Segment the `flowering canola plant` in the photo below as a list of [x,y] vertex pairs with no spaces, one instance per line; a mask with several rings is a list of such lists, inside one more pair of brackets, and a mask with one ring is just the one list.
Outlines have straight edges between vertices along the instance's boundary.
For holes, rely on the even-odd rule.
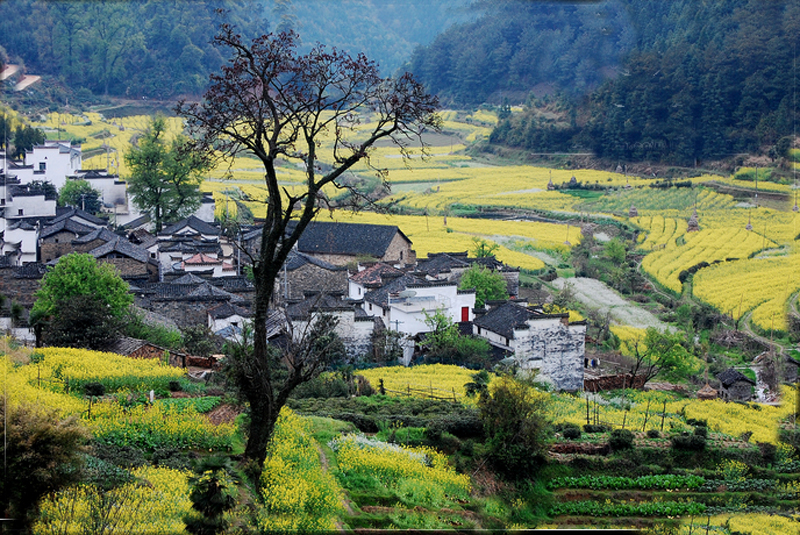
[[101,533],[114,534],[154,535],[184,533],[183,516],[190,511],[191,503],[189,499],[188,472],[169,468],[145,466],[132,471],[133,481],[111,489],[101,489],[92,485],[84,484],[62,490],[42,502],[40,519],[33,528],[34,535]]
[[106,387],[107,392],[113,392],[122,389],[140,390],[149,389],[167,389],[169,381],[175,380],[185,375],[182,369],[168,366],[155,359],[135,359],[115,354],[69,348],[43,348],[36,351],[45,356],[40,366],[34,365],[25,366],[19,371],[31,382],[35,382],[40,373],[43,385],[48,384],[50,388],[61,390],[63,386],[70,390],[80,390],[85,383],[100,382]]
[[215,449],[230,449],[236,427],[231,424],[214,425],[191,405],[181,407],[161,404],[148,405],[139,405],[127,408],[110,401],[94,404],[90,414],[86,413],[83,419],[98,441],[118,445],[129,445],[149,449],[161,447]]
[[337,517],[343,511],[341,491],[334,476],[323,469],[316,443],[311,436],[310,422],[284,407],[277,421],[261,476],[263,504],[257,515],[257,526],[264,533],[334,531]]
[[340,471],[345,475],[358,474],[375,478],[388,488],[398,493],[402,499],[435,507],[444,505],[448,499],[468,497],[471,486],[469,476],[465,474],[458,474],[449,466],[447,456],[431,448],[425,447],[406,447],[382,442],[359,435],[349,434],[333,440],[329,445],[335,452]]
[[431,364],[410,367],[396,366],[359,370],[359,374],[369,380],[373,388],[377,388],[379,380],[383,379],[385,388],[395,392],[388,392],[389,395],[401,395],[409,389],[429,392],[438,397],[462,400],[467,399],[464,388],[465,384],[472,382],[472,376],[478,372],[453,365],[439,364]]

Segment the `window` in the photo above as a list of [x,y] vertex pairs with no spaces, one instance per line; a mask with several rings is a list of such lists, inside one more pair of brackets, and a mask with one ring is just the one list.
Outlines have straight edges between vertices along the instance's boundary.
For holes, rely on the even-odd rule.
[[20,208],[18,211],[18,215],[20,216],[24,215],[24,213],[23,209]]
[[40,162],[39,165],[39,171],[45,171],[46,169],[46,162]]
[[1,199],[0,200],[0,206],[6,205],[5,204],[5,199],[3,198]]

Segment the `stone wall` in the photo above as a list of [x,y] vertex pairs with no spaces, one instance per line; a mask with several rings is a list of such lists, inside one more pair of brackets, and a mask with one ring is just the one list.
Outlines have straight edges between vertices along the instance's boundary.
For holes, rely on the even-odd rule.
[[752,399],[753,393],[753,385],[746,381],[737,381],[727,388],[721,387],[724,399],[743,401],[748,401]]
[[577,391],[583,389],[584,375],[585,335],[586,325],[574,325],[566,326],[559,322],[548,322],[547,326],[540,328],[533,321],[530,330],[525,332],[515,330],[515,357],[523,369],[539,369],[540,377],[553,383],[558,390]]
[[166,316],[174,321],[181,329],[199,325],[206,326],[208,322],[208,318],[207,311],[225,302],[225,299],[192,300],[186,299],[166,300],[168,299],[152,299],[146,308],[159,314]]
[[397,262],[405,264],[416,264],[416,258],[415,251],[411,248],[411,244],[407,241],[397,232],[387,248],[386,252],[380,260],[392,263],[390,262]]
[[[348,287],[348,272],[344,269],[332,271],[313,264],[306,264],[301,267],[287,273],[289,299],[300,300],[305,299],[305,292],[315,292],[332,293],[341,292],[346,294]],[[284,297],[284,289],[283,272],[281,272],[278,284],[279,296]]]
[[109,258],[105,257],[97,261],[110,264],[116,267],[122,278],[128,279],[129,278],[146,279],[152,282],[158,282],[158,268],[157,264],[143,263],[128,257]]
[[44,263],[57,259],[76,250],[71,242],[76,236],[73,232],[63,231],[43,239],[40,244],[40,260]]
[[20,267],[2,267],[0,270],[0,293],[12,301],[16,301],[28,309],[32,307],[35,300],[34,294],[39,289],[41,278],[20,276]]
[[584,379],[584,390],[590,392],[595,392],[609,390],[616,390],[626,388],[642,389],[644,386],[644,376],[638,376],[634,377],[630,374],[617,374],[619,375],[602,376],[594,378],[588,378]]

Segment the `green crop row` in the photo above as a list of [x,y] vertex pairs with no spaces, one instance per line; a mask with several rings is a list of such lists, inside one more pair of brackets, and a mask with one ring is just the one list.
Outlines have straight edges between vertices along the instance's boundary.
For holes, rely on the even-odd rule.
[[661,501],[620,503],[591,501],[572,501],[557,504],[550,509],[549,514],[553,516],[564,515],[628,517],[626,516],[661,516],[698,515],[705,512],[707,507],[703,504],[689,501]]
[[670,474],[663,475],[648,475],[635,478],[615,476],[595,476],[591,475],[575,477],[561,477],[550,480],[548,487],[552,489],[561,488],[585,488],[597,490],[652,489],[669,490],[686,488],[691,489],[699,488],[706,482],[703,477],[691,475],[686,476]]

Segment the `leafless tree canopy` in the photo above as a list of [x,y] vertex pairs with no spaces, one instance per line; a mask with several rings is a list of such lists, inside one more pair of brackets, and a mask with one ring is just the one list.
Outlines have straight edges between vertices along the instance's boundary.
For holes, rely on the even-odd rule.
[[[240,154],[254,155],[263,163],[267,193],[267,211],[258,258],[252,258],[256,289],[254,317],[254,347],[241,380],[251,406],[251,425],[245,456],[261,465],[265,457],[268,440],[279,411],[292,389],[307,379],[317,367],[316,362],[284,360],[289,375],[276,390],[268,357],[265,325],[275,280],[292,247],[326,201],[322,188],[329,185],[350,189],[357,199],[359,192],[342,180],[344,174],[359,162],[366,162],[385,180],[385,173],[369,164],[369,151],[378,140],[391,140],[406,157],[411,146],[423,146],[421,135],[427,129],[438,129],[440,119],[434,114],[438,100],[425,92],[409,73],[394,80],[380,77],[376,64],[362,55],[354,56],[319,44],[307,54],[298,54],[295,33],[266,34],[246,44],[230,25],[223,24],[214,40],[216,45],[231,52],[230,59],[218,74],[212,74],[209,88],[200,103],[180,103],[177,110],[186,120],[194,150],[231,157]],[[302,188],[283,189],[278,182],[276,164],[279,157],[302,162],[306,180]]]

